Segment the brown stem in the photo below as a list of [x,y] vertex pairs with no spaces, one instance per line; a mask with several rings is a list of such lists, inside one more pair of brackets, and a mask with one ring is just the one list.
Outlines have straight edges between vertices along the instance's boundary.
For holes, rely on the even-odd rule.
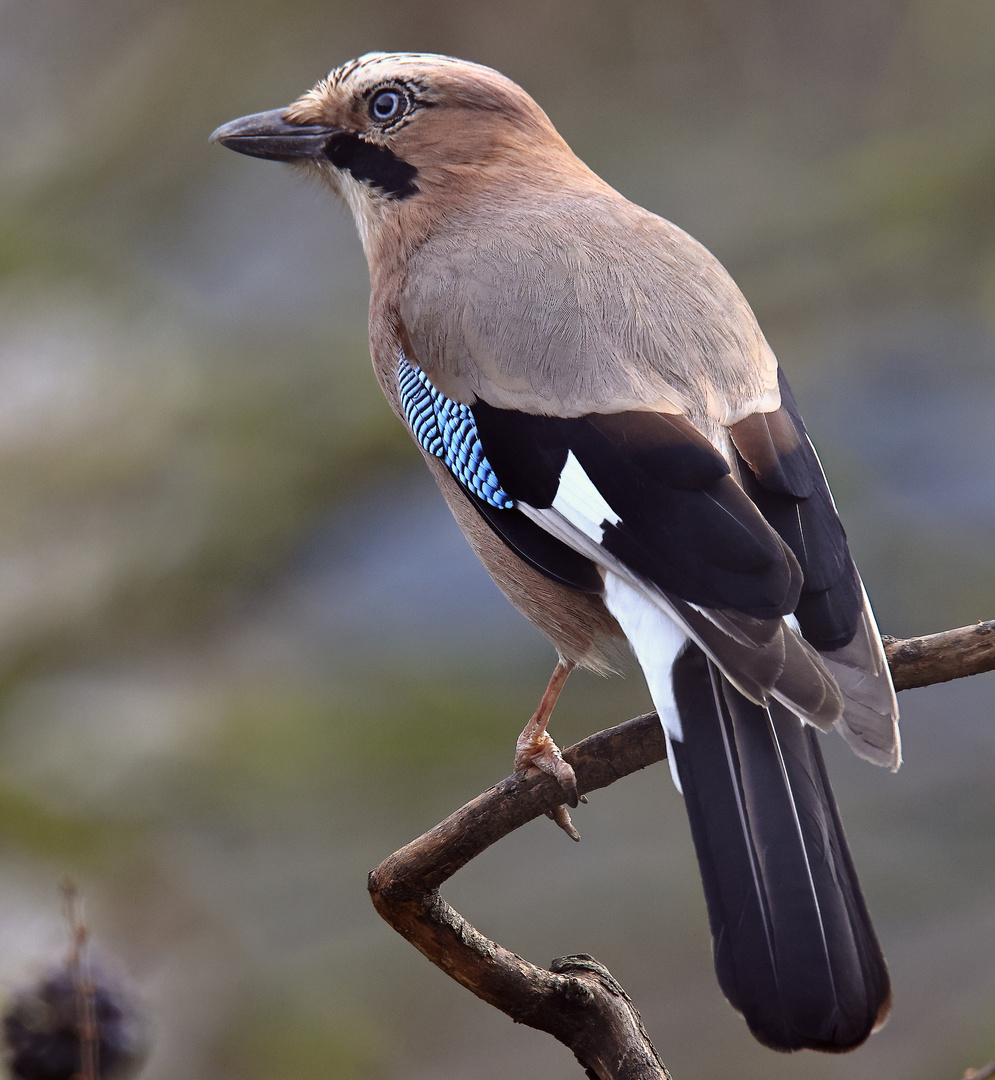
[[72,977],[76,1018],[76,1029],[80,1052],[80,1068],[71,1080],[98,1080],[98,1055],[99,1035],[96,1018],[93,980],[87,972],[84,953],[89,939],[89,929],[82,912],[82,903],[75,884],[69,877],[62,884],[66,917],[71,932],[71,945],[66,965]]
[[[374,905],[385,920],[447,974],[516,1021],[547,1032],[569,1047],[594,1080],[649,1080],[670,1077],[643,1028],[634,1006],[605,968],[586,955],[553,961],[550,971],[532,964],[483,936],[439,896],[438,887],[465,864],[507,834],[558,805],[564,794],[558,782],[547,774],[532,770],[503,780],[384,861],[370,876],[369,885]],[[565,752],[576,773],[581,791],[595,790],[667,756],[662,729],[655,714],[648,714],[592,736]]]
[[995,620],[990,620],[926,636],[906,639],[884,638],[886,653],[896,689],[901,690],[934,684],[995,670]]

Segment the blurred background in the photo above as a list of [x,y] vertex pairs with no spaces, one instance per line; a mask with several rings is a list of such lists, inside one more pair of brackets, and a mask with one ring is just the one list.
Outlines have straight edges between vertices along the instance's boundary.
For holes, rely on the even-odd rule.
[[[718,255],[744,288],[789,376],[823,458],[884,632],[905,637],[995,617],[995,12],[990,0],[441,0],[354,5],[337,0],[5,0],[0,12],[0,987],[13,992],[65,952],[58,882],[71,872],[84,894],[97,943],[137,984],[153,1021],[147,1080],[380,1080],[580,1074],[566,1049],[494,1012],[443,976],[377,918],[365,894],[368,869],[510,770],[514,740],[552,670],[553,650],[508,606],[477,565],[374,383],[366,348],[367,269],[348,214],[282,167],[207,145],[209,132],[233,117],[286,104],[339,62],[373,49],[441,51],[497,67],[533,93],[580,156],[626,195],[683,225]],[[682,807],[663,765],[596,795],[574,817],[585,839],[574,846],[544,818],[489,852],[453,880],[445,895],[484,932],[540,964],[566,952],[593,952],[629,990],[675,1078],[950,1078],[995,1057],[995,679],[988,676],[902,694],[906,765],[891,777],[824,740],[843,815],[896,986],[890,1024],[850,1057],[777,1056],[755,1044],[714,983],[704,907]],[[639,676],[620,681],[574,676],[552,724],[561,746],[649,706]]]

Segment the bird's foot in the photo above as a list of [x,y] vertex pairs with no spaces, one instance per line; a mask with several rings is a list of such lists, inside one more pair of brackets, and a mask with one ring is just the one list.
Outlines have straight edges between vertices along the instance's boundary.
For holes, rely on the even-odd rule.
[[529,724],[519,736],[519,740],[515,745],[514,766],[516,771],[533,766],[550,774],[563,789],[568,806],[576,807],[578,802],[577,787],[577,775],[569,761],[564,760],[559,748],[545,731],[530,731],[533,725]]
[[[587,802],[586,797],[578,793],[577,781],[574,769],[563,757],[561,752],[546,730],[549,717],[561,689],[573,667],[573,662],[560,659],[554,671],[538,708],[517,740],[514,767],[516,772],[535,767],[553,776],[564,791],[566,804],[575,808],[579,802]],[[565,806],[561,805],[546,814],[576,842],[581,838],[573,825]]]
[[530,722],[517,740],[514,765],[516,772],[533,766],[553,776],[564,790],[567,804],[573,807],[577,807],[579,799],[575,772],[571,765],[563,758],[560,750],[545,730],[538,731],[532,730],[534,724]]

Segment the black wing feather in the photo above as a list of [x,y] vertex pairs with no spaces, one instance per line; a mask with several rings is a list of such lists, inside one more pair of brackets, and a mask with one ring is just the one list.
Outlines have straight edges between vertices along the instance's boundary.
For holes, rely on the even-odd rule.
[[478,400],[472,407],[477,432],[488,460],[509,497],[541,510],[552,506],[568,456],[571,452],[621,520],[605,524],[602,547],[636,574],[685,601],[711,609],[731,609],[757,619],[777,619],[795,609],[802,576],[794,556],[733,478],[723,457],[684,419],[644,411],[566,418],[538,416],[496,408]]
[[779,373],[782,407],[773,414],[756,414],[730,429],[744,466],[740,471],[743,488],[799,560],[804,580],[796,612],[804,636],[820,651],[832,651],[847,645],[855,637],[864,603],[859,578],[847,545],[846,535],[835,508],[819,462],[785,377]]

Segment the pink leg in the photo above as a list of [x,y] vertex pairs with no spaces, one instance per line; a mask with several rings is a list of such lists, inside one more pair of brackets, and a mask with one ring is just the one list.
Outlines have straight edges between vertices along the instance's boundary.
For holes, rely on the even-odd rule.
[[573,768],[562,757],[561,752],[546,731],[548,721],[559,695],[574,664],[561,659],[557,663],[538,708],[517,740],[514,766],[517,771],[534,766],[554,776],[565,791],[567,804],[575,807],[578,802],[577,783]]

